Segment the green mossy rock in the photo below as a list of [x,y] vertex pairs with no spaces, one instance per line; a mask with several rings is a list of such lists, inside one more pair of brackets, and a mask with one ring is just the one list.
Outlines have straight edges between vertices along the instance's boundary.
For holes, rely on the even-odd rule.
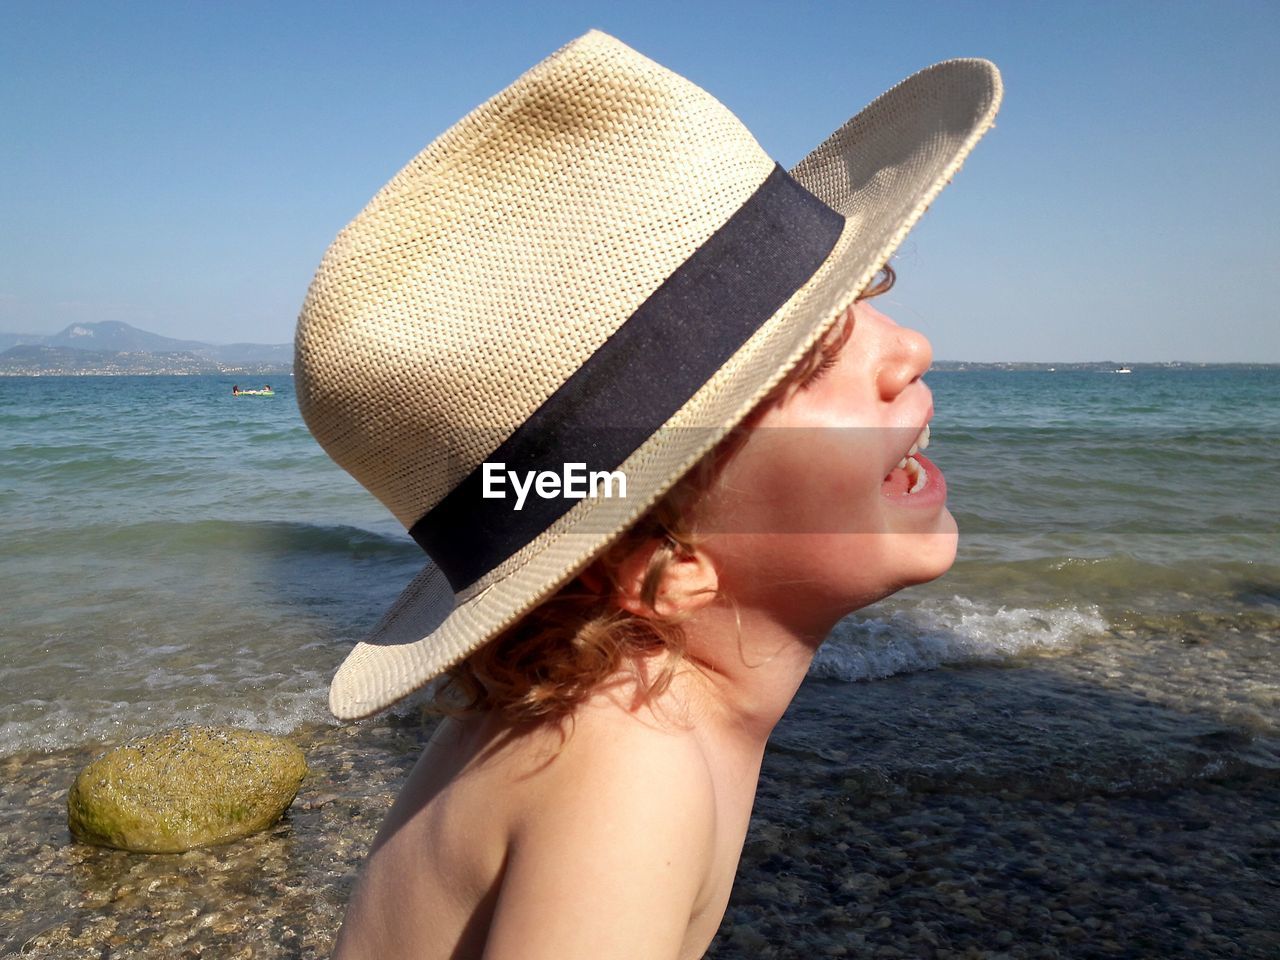
[[187,727],[132,741],[91,762],[79,775],[68,796],[68,825],[73,836],[84,842],[138,852],[170,853],[227,842],[256,833],[274,824],[291,803],[307,770],[302,750],[288,740],[258,732],[231,728]]

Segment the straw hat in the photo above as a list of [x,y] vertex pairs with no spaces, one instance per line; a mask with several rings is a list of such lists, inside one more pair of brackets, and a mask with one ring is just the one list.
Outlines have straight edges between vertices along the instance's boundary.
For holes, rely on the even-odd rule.
[[[303,418],[324,449],[393,512],[433,560],[343,663],[332,683],[329,707],[340,719],[368,716],[410,693],[463,658],[561,586],[648,508],[762,399],[866,286],[989,127],[1002,97],[999,74],[990,62],[965,58],[936,64],[895,86],[828,138],[788,174],[769,157],[735,116],[711,95],[604,33],[592,31],[563,47],[453,126],[408,163],[337,237],[324,257],[303,305],[296,336],[296,389]],[[522,477],[572,464],[625,475],[626,495],[573,498],[529,492],[519,511],[511,484],[499,488],[488,462]]]

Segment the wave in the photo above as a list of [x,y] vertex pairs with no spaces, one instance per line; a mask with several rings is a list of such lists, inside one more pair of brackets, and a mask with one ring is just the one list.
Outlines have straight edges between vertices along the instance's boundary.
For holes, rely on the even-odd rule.
[[336,556],[362,558],[412,559],[420,565],[423,558],[420,548],[404,535],[394,536],[348,525],[313,524],[291,521],[251,521],[206,519],[187,522],[155,521],[132,524],[102,524],[70,530],[49,530],[36,541],[7,544],[6,553],[52,554],[62,547],[82,553],[88,549],[107,554],[138,556],[174,555],[223,551],[242,556],[252,554],[262,558]]
[[910,612],[898,611],[879,617],[848,619],[837,625],[814,659],[809,675],[817,678],[854,682],[937,668],[942,665],[1010,659],[1027,653],[1068,650],[1085,639],[1105,633],[1109,625],[1096,607],[1014,608],[985,604],[957,595],[949,600],[919,605]]

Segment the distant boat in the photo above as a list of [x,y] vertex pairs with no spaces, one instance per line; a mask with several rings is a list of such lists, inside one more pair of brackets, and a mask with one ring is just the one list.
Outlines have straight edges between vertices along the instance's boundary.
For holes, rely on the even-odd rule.
[[1113,372],[1117,374],[1131,374],[1132,370],[1127,367],[1123,367],[1114,370]]
[[239,390],[233,393],[233,396],[257,396],[274,397],[275,393],[273,390],[267,389],[263,390]]

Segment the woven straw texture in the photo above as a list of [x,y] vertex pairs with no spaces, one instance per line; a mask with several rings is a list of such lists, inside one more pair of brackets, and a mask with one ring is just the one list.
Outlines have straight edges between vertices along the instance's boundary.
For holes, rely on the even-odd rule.
[[[712,96],[608,36],[594,31],[564,47],[451,128],[403,168],[335,240],[316,274],[298,322],[295,371],[302,415],[322,446],[409,527],[482,462],[756,191],[775,165],[739,121]],[[531,543],[456,597],[439,571],[429,564],[343,664],[331,687],[330,708],[343,719],[370,715],[426,683],[550,594],[663,494],[776,384],[871,279],[991,123],[1000,99],[999,75],[985,60],[940,63],[898,85],[845,125],[793,170],[794,177],[847,219],[827,262],[672,418],[625,462],[628,498],[583,500]]]

